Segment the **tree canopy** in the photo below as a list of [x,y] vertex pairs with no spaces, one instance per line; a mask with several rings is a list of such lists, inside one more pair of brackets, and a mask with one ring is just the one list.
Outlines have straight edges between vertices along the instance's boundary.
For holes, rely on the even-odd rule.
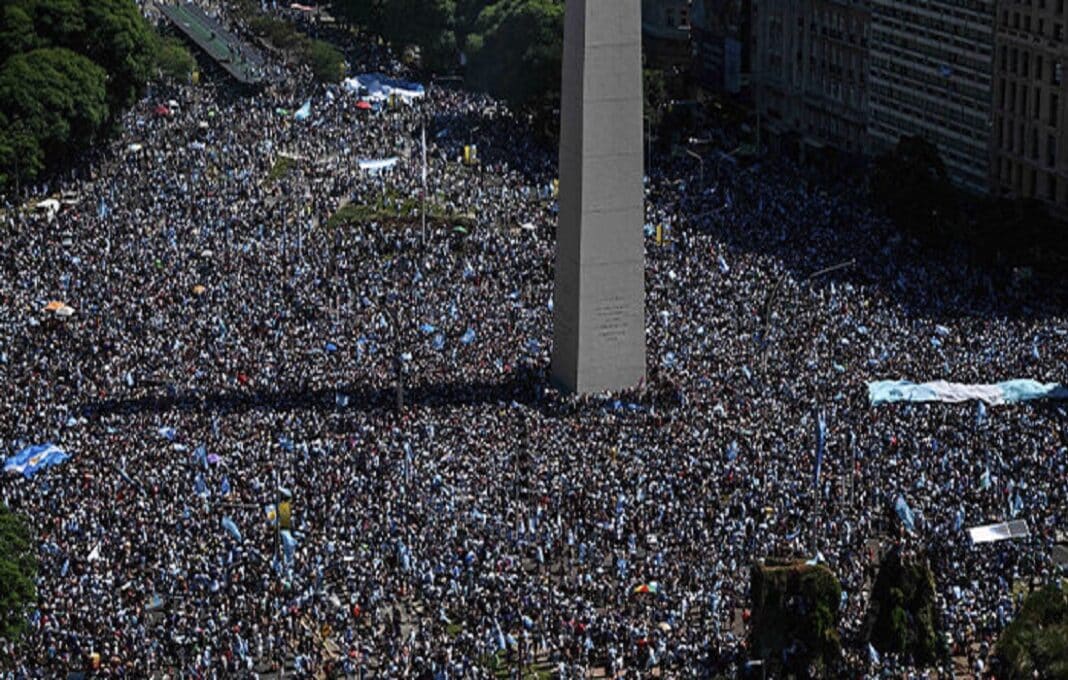
[[559,93],[562,63],[564,4],[556,0],[499,0],[484,9],[479,15],[473,30],[467,37],[468,79],[473,86],[487,91],[518,107],[526,107]]
[[899,550],[891,550],[883,559],[875,582],[865,624],[865,636],[879,652],[898,654],[920,665],[927,665],[936,661],[940,653],[939,637],[935,627],[937,621],[934,577],[929,567],[921,560],[902,561]]
[[37,569],[36,559],[29,531],[22,518],[12,513],[5,507],[0,504],[0,637],[10,640],[16,638],[25,627],[27,610],[36,601],[35,581]]
[[841,655],[841,643],[837,629],[842,586],[833,573],[824,565],[811,565],[803,561],[782,561],[768,560],[763,564],[755,564],[751,570],[752,622],[750,637],[753,655],[766,661],[771,670],[767,676],[792,674],[806,678],[810,666],[825,671],[835,666]]
[[469,85],[484,90],[521,108],[543,103],[559,92],[563,31],[563,0],[365,0],[332,0],[331,11],[340,19],[359,26],[371,34],[378,35],[396,48],[417,47],[421,53],[423,67],[434,71],[452,71],[460,66],[461,54],[467,57],[466,79]]
[[1044,678],[1068,678],[1068,595],[1062,586],[1048,585],[1028,595],[1017,616],[1001,635],[995,648],[996,657],[1000,666],[998,676],[1010,680],[1039,677]]
[[176,53],[174,47],[164,51],[158,38],[141,15],[136,4],[127,0],[8,0],[0,11],[0,187],[11,186],[16,175],[31,180],[48,164],[65,160],[94,141],[124,109],[134,103],[158,65],[157,58],[167,56],[168,63],[189,62]]

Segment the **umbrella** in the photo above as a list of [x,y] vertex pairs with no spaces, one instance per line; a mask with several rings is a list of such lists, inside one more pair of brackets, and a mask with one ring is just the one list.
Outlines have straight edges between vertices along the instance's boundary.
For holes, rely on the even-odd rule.
[[65,318],[73,315],[75,310],[71,307],[67,306],[64,306],[58,309],[57,309],[55,313],[57,316]]
[[66,306],[63,302],[56,300],[52,300],[44,307],[44,311],[55,312],[62,308]]
[[199,296],[203,295],[206,291],[206,287],[202,285],[198,284],[193,287],[192,291],[195,295]]
[[662,632],[666,633],[671,631],[671,627],[669,623],[665,622],[661,622],[657,625]]
[[459,226],[454,227],[453,231],[457,233],[460,233],[466,235],[468,234],[468,230],[466,227],[457,225]]
[[363,100],[361,100],[356,103],[356,108],[363,110],[368,110],[372,109],[372,105],[368,102]]
[[636,587],[633,592],[636,594],[645,594],[643,593],[655,594],[659,594],[659,585],[654,581],[646,584],[642,584]]

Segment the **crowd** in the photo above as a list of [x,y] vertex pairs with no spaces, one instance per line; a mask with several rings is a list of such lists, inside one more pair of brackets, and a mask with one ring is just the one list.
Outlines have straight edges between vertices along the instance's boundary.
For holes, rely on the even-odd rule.
[[[296,72],[259,93],[238,95],[212,83],[156,89],[123,119],[121,136],[42,192],[76,194],[77,203],[54,216],[7,209],[0,252],[0,432],[7,457],[32,444],[53,442],[72,458],[27,480],[14,474],[0,478],[0,501],[29,518],[39,550],[38,602],[20,642],[0,642],[0,671],[22,679],[98,667],[98,677],[240,677],[285,663],[297,676],[487,678],[492,667],[543,664],[560,678],[584,677],[595,668],[624,677],[733,677],[747,660],[743,623],[751,563],[768,555],[820,556],[843,581],[842,628],[850,676],[913,673],[911,659],[870,659],[859,635],[878,547],[897,543],[931,559],[949,651],[980,673],[989,644],[1014,613],[1013,585],[1051,577],[1054,531],[1068,522],[1066,414],[1062,405],[1041,403],[976,410],[975,405],[870,406],[865,383],[886,378],[991,382],[1015,376],[1063,382],[1068,336],[1063,300],[1014,297],[1009,287],[955,253],[933,258],[896,234],[856,187],[820,183],[785,162],[654,157],[647,184],[648,381],[630,393],[580,399],[549,386],[555,154],[537,141],[525,120],[483,95],[431,85],[413,104],[364,110],[353,93],[313,85],[308,73]],[[395,206],[412,214],[409,225],[332,225],[328,218],[349,203]],[[1010,518],[1027,519],[1031,538],[973,547],[962,528]],[[473,216],[469,231],[434,220],[424,236],[418,219],[424,126],[428,145],[427,203],[441,213]],[[352,70],[406,74],[385,50],[366,44],[348,53]],[[916,513],[916,532],[903,532],[890,508],[900,493]],[[816,412],[827,420],[827,450],[815,485]],[[388,171],[362,172],[358,161],[399,157]],[[465,144],[478,144],[479,167],[459,163]],[[66,319],[43,310],[54,299],[76,310]],[[277,509],[283,501],[293,513],[284,535]],[[404,385],[403,410],[394,409],[398,370]],[[297,121],[290,113],[311,98],[310,117]],[[851,261],[849,267],[811,279],[819,269]]]

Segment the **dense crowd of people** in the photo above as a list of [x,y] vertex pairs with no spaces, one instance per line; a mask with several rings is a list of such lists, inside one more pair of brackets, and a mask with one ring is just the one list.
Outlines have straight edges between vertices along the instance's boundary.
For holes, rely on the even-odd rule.
[[[948,651],[939,673],[949,677],[951,653],[980,675],[990,643],[1014,614],[1013,584],[1051,578],[1054,531],[1068,522],[1065,407],[1049,402],[977,410],[975,404],[871,406],[865,383],[886,377],[984,383],[1013,377],[1064,380],[1068,319],[1057,299],[1016,297],[1009,285],[955,254],[933,257],[899,236],[866,202],[862,187],[823,184],[784,161],[654,156],[646,187],[648,380],[630,393],[588,397],[562,395],[550,385],[555,156],[519,117],[485,95],[430,85],[423,100],[366,110],[355,93],[314,85],[308,73],[296,72],[258,93],[234,94],[222,85],[156,87],[124,120],[119,138],[41,192],[77,196],[57,215],[7,209],[0,252],[0,427],[7,457],[32,444],[53,442],[73,457],[31,478],[0,478],[0,501],[29,518],[39,550],[38,601],[21,641],[0,643],[0,669],[17,677],[52,676],[98,664],[101,677],[237,677],[283,664],[299,676],[487,678],[491,668],[541,664],[561,678],[585,677],[595,668],[617,677],[732,677],[748,659],[743,623],[751,563],[768,555],[820,556],[842,581],[845,663],[850,676],[913,672],[910,658],[871,659],[859,635],[879,546],[897,544],[931,560]],[[973,547],[963,527],[1026,518],[1032,537]],[[328,219],[347,203],[405,211],[412,219],[388,224],[335,224]],[[349,50],[351,70],[407,75],[389,53],[371,43]],[[428,161],[426,202],[440,215],[469,215],[470,229],[434,218],[424,236],[419,219],[424,127]],[[829,432],[820,479],[813,483],[817,411]],[[916,532],[903,531],[890,508],[900,494],[916,513]],[[397,165],[377,172],[361,170],[359,161],[396,157]],[[478,144],[479,166],[459,163],[466,144]],[[54,299],[75,309],[68,319],[43,310]],[[277,509],[284,501],[293,515],[284,535]],[[395,410],[397,372],[404,384],[403,409]],[[852,264],[824,276],[810,276],[844,261]],[[291,114],[311,98],[307,120]]]

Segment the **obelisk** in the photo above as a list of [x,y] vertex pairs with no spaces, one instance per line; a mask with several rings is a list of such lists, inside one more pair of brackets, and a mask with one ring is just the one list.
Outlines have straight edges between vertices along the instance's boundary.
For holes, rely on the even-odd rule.
[[565,390],[581,393],[623,389],[638,384],[645,374],[643,159],[640,0],[566,0],[562,87],[559,165],[559,210],[554,297],[553,381]]

